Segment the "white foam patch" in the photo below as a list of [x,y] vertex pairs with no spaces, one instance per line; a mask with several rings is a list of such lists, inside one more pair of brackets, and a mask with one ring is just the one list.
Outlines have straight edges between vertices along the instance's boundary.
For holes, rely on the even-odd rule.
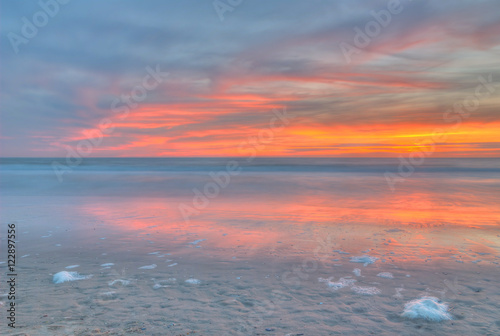
[[193,284],[196,285],[201,284],[201,281],[197,279],[193,278],[191,278],[184,281],[189,284]]
[[114,291],[109,291],[111,292],[107,292],[101,293],[99,294],[101,298],[101,299],[106,300],[113,300],[117,298],[118,296],[118,294]]
[[151,264],[153,265],[148,265],[140,267],[138,268],[141,269],[153,269],[157,267],[157,265],[155,264]]
[[131,283],[130,282],[129,280],[117,279],[115,280],[114,280],[108,283],[108,284],[110,287],[116,285],[114,284],[119,284],[123,286],[127,286]]
[[113,263],[104,263],[106,264],[102,264],[99,266],[104,267],[108,267],[116,265]]
[[53,278],[53,282],[56,284],[65,283],[63,282],[88,279],[92,277],[92,275],[82,275],[76,272],[72,272],[62,271],[55,274],[54,274]]
[[[153,289],[157,289],[170,287],[172,287],[168,284],[175,283],[175,279],[172,278],[170,278],[166,280],[162,280],[156,281],[155,279],[151,279],[156,282],[155,283],[153,286]],[[171,280],[173,279],[173,281]]]
[[363,295],[376,295],[381,293],[380,289],[376,287],[370,287],[356,286],[352,286],[351,288],[355,293]]
[[107,291],[109,292],[105,292],[101,293],[101,295],[106,296],[111,296],[117,293],[114,291]]
[[178,265],[178,263],[175,263],[168,265],[168,267],[172,267]]
[[71,269],[79,267],[81,265],[71,265],[64,268],[68,269]]
[[30,254],[27,254],[22,256],[20,257],[23,258],[30,256]]
[[349,254],[351,253],[340,250],[335,250],[332,252],[336,252],[340,254]]
[[353,271],[354,274],[359,277],[360,275],[361,277],[361,270],[357,268],[356,267]]
[[363,263],[364,265],[365,266],[375,263],[379,258],[367,255],[362,255],[364,256],[357,256],[351,257],[350,262],[357,263]]
[[380,272],[382,273],[378,273],[377,276],[380,277],[384,278],[393,279],[394,277],[392,273],[388,272]]
[[325,278],[318,278],[319,282],[323,282],[327,284],[329,288],[334,289],[332,290],[337,290],[346,287],[351,286],[357,281],[354,279],[345,278],[341,278],[335,282],[331,280],[334,278],[323,279]]
[[413,300],[405,304],[405,308],[401,316],[413,319],[424,319],[430,321],[436,321],[436,322],[453,319],[451,315],[448,312],[448,304],[444,303],[439,303],[439,299],[435,297],[425,296],[419,299]]
[[208,240],[206,239],[200,239],[196,240],[192,242],[188,243],[192,245],[197,245],[199,243]]

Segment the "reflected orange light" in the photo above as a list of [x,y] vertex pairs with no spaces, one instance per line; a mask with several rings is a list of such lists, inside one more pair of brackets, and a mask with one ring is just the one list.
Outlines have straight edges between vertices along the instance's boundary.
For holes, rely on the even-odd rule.
[[[263,197],[246,196],[234,197],[222,195],[212,200],[209,206],[186,222],[179,210],[179,200],[168,198],[117,198],[115,203],[97,201],[81,205],[82,214],[105,224],[136,236],[146,236],[150,239],[168,237],[189,246],[189,242],[202,238],[213,248],[228,249],[241,248],[254,251],[273,250],[281,246],[278,241],[287,242],[288,246],[298,246],[312,250],[317,247],[319,238],[330,235],[336,243],[354,253],[359,253],[359,248],[365,249],[369,247],[389,253],[405,249],[406,257],[411,253],[417,259],[423,256],[438,258],[460,252],[457,245],[472,246],[475,250],[491,253],[499,243],[495,233],[487,233],[499,226],[500,208],[495,199],[479,198],[474,195],[462,194],[454,198],[438,187],[409,188],[396,193],[379,191],[352,196],[339,190],[309,193],[287,193],[278,197],[271,195]],[[476,233],[470,231],[471,225],[480,228]],[[460,231],[468,229],[466,237]],[[396,228],[394,232],[385,230]]]

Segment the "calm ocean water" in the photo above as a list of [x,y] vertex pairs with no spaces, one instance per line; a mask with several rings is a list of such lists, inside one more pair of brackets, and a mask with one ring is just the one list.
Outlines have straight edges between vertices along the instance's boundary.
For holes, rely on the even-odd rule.
[[[200,183],[211,180],[209,174],[215,174],[227,171],[227,164],[231,162],[237,172],[227,189],[235,189],[248,188],[248,193],[256,189],[255,182],[262,188],[262,192],[273,192],[273,183],[269,184],[269,180],[274,178],[278,181],[289,178],[290,185],[294,185],[301,177],[322,178],[327,182],[331,180],[352,181],[354,184],[344,192],[351,192],[364,187],[357,185],[357,181],[367,178],[380,183],[378,192],[390,189],[386,174],[400,179],[394,183],[395,189],[406,189],[420,179],[440,181],[449,180],[452,185],[461,179],[488,180],[492,193],[499,194],[498,181],[500,170],[500,159],[427,159],[422,165],[401,164],[400,159],[390,158],[257,158],[249,162],[244,158],[87,158],[75,165],[68,165],[65,158],[0,158],[0,191],[7,195],[40,193],[57,195],[59,193],[79,194],[88,192],[92,194],[114,194],[117,190],[119,195],[140,193],[144,196],[165,194],[182,195],[185,189],[190,189]],[[262,185],[258,181],[266,181]],[[474,189],[473,184],[468,185]]]

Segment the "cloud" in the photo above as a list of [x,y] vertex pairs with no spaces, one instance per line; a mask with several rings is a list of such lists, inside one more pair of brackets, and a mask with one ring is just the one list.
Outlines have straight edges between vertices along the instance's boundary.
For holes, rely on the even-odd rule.
[[[368,149],[379,155],[393,155],[399,147],[369,141],[362,146],[354,142],[353,137],[316,140],[310,129],[329,132],[341,128],[363,137],[372,132],[376,138],[398,133],[404,126],[411,130],[443,125],[442,112],[474,91],[479,76],[491,74],[498,83],[500,76],[498,55],[500,20],[500,9],[497,1],[401,1],[401,12],[392,16],[390,22],[347,62],[339,46],[341,42],[354,44],[355,28],[365,29],[367,23],[376,19],[373,14],[387,9],[388,1],[299,1],[245,2],[220,21],[210,2],[188,1],[151,1],[146,5],[131,1],[93,1],[68,3],[27,43],[19,46],[19,53],[13,52],[8,33],[21,33],[24,17],[31,18],[41,7],[36,3],[2,2],[2,20],[0,24],[0,56],[2,60],[2,75],[0,79],[0,125],[2,156],[65,156],[64,145],[72,145],[85,138],[84,131],[95,129],[103,118],[111,119],[115,127],[92,155],[194,155],[221,153],[237,153],[237,143],[266,125],[271,109],[286,106],[294,116],[294,126],[305,131],[298,141],[285,131],[268,150],[276,156],[315,153],[338,155],[365,155]],[[123,119],[112,108],[113,100],[130,93],[146,74],[146,67],[158,65],[169,76]],[[481,101],[481,106],[463,124],[483,125],[487,134],[496,129],[498,94]],[[336,142],[341,150],[327,149]]]

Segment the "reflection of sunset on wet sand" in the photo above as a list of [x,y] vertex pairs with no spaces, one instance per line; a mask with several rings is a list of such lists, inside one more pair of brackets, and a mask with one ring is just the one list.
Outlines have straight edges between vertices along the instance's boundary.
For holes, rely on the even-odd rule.
[[[103,328],[102,319],[88,317],[94,304],[106,318],[129,313],[131,308],[161,321],[159,325],[134,322],[156,331],[173,322],[178,330],[211,330],[209,326],[199,327],[198,318],[216,322],[217,334],[231,330],[241,334],[255,326],[264,330],[277,325],[286,330],[299,330],[305,309],[310,309],[311,321],[322,321],[333,312],[348,319],[361,315],[371,321],[360,324],[365,331],[373,328],[375,320],[388,321],[401,332],[414,324],[402,314],[404,303],[421,304],[418,298],[426,296],[437,297],[453,304],[452,317],[462,330],[468,329],[467,318],[478,308],[462,304],[463,299],[482,303],[483,324],[491,323],[498,296],[494,279],[500,261],[498,160],[483,161],[482,167],[477,160],[430,160],[392,191],[382,173],[395,167],[393,161],[384,159],[310,160],[257,159],[245,167],[211,198],[204,195],[205,186],[213,182],[210,172],[225,171],[225,159],[165,160],[149,159],[146,165],[136,159],[95,159],[66,176],[63,184],[54,179],[43,160],[31,161],[19,170],[19,159],[4,161],[1,184],[3,215],[16,219],[17,226],[23,228],[23,269],[44,268],[47,274],[38,292],[26,289],[27,295],[40,299],[49,294],[55,297],[53,308],[43,307],[44,314],[64,308],[71,317],[83,310],[85,324]],[[254,308],[272,299],[275,307],[256,320]],[[323,322],[307,326],[321,336],[336,326]],[[161,316],[175,308],[184,314],[164,321]],[[59,292],[54,286],[65,288],[67,282],[75,284],[71,293]],[[83,327],[77,323],[63,327],[70,333]],[[452,326],[445,323],[434,328],[447,333]],[[345,305],[352,305],[359,313],[343,312]],[[42,314],[34,305],[30,310],[35,314]],[[181,209],[192,208],[188,216]],[[292,320],[279,322],[284,315]],[[231,321],[240,321],[231,328]]]

